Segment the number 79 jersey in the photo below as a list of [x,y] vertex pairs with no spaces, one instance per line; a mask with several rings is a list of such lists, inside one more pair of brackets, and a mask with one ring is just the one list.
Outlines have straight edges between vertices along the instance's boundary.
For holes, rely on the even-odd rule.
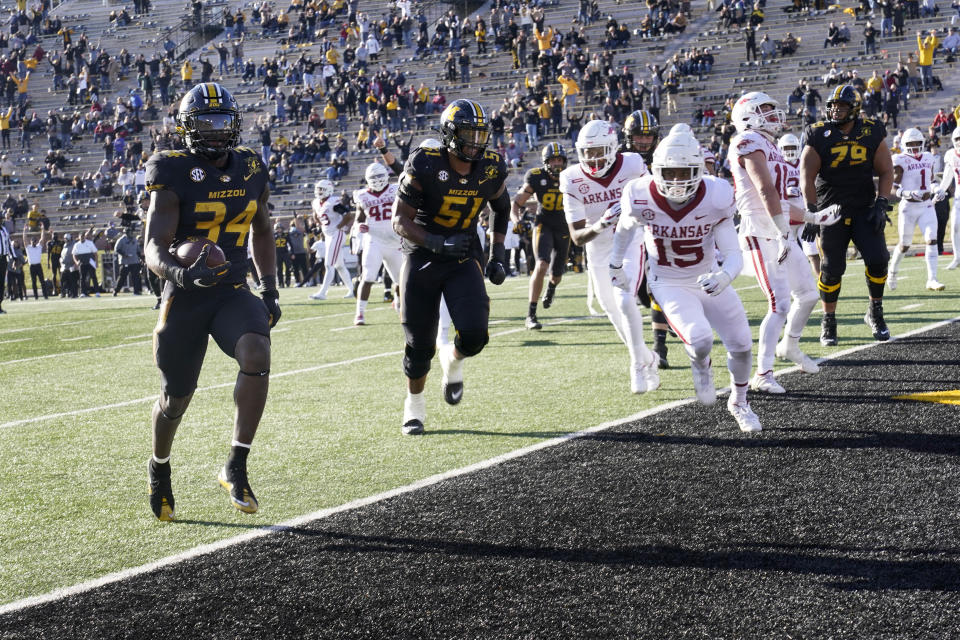
[[379,194],[372,192],[368,189],[362,189],[354,192],[353,200],[363,213],[365,218],[364,222],[368,227],[370,235],[379,242],[388,244],[398,248],[400,244],[400,238],[393,229],[392,218],[392,208],[397,192],[397,184],[391,184]]
[[886,130],[881,122],[868,118],[861,118],[856,121],[850,132],[845,135],[838,126],[828,122],[819,122],[807,127],[804,133],[805,145],[814,148],[820,159],[820,168],[815,183],[818,200],[817,204],[821,209],[833,204],[839,204],[846,211],[853,213],[865,210],[873,204],[876,194],[873,178],[874,155],[886,137]]
[[621,224],[644,226],[644,243],[647,253],[647,269],[649,277],[674,281],[695,281],[699,275],[716,270],[717,266],[714,230],[718,225],[732,219],[734,208],[734,190],[725,180],[705,175],[695,195],[679,209],[674,209],[657,188],[651,175],[629,181],[624,190],[621,200]]
[[[415,179],[422,189],[422,203],[416,214],[415,222],[424,227],[427,232],[447,237],[457,233],[467,233],[471,239],[470,257],[481,259],[483,252],[476,231],[479,214],[488,201],[500,190],[507,176],[507,168],[501,156],[494,151],[485,151],[479,159],[472,162],[470,173],[461,176],[450,165],[446,150],[420,147],[411,154],[407,161],[400,180]],[[402,244],[404,252],[410,254],[420,254],[433,260],[444,259],[421,247],[403,239]]]
[[175,243],[191,236],[205,236],[220,246],[231,265],[231,270],[221,282],[230,283],[246,282],[247,268],[247,248],[251,222],[257,211],[258,201],[267,185],[267,174],[259,155],[249,148],[239,147],[231,151],[228,163],[222,171],[203,158],[186,151],[162,151],[151,156],[146,165],[146,191],[172,191],[179,199],[179,217],[175,235]]

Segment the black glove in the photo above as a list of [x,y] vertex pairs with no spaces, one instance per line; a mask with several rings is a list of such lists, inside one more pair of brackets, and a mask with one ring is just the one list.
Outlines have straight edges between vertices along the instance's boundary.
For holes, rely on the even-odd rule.
[[193,290],[211,287],[217,284],[230,270],[231,265],[229,261],[215,267],[208,267],[206,263],[210,250],[210,244],[204,246],[194,263],[189,267],[178,271],[176,278],[176,285],[185,290]]
[[470,235],[463,233],[458,233],[447,237],[437,234],[426,233],[424,242],[424,246],[432,252],[440,256],[455,258],[461,259],[467,257],[470,246]]
[[279,294],[277,289],[276,276],[265,276],[262,278],[261,295],[269,315],[269,325],[272,329],[277,324],[282,314],[281,309],[278,303]]
[[496,285],[500,285],[506,280],[506,270],[505,265],[506,261],[504,244],[501,242],[493,242],[491,248],[491,255],[486,267],[486,275],[492,284]]
[[885,225],[891,221],[887,213],[889,206],[888,199],[882,196],[878,196],[868,215],[867,220],[873,225],[875,233],[879,234],[883,233]]
[[819,235],[821,230],[819,225],[811,223],[806,223],[801,232],[801,240],[808,242],[814,242]]

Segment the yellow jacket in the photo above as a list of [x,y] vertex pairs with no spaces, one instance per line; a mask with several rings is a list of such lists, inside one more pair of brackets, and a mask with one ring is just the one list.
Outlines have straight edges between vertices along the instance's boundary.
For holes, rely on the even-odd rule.
[[15,74],[10,74],[16,84],[17,88],[19,94],[23,94],[27,93],[30,76],[30,72],[28,72],[22,80],[18,78]]
[[5,114],[0,114],[0,130],[5,130],[10,128],[10,119],[12,115],[13,111],[12,105]]
[[932,35],[926,36],[928,37],[923,40],[919,34],[917,38],[919,66],[930,66],[933,62],[933,53],[940,40]]
[[559,76],[558,81],[563,88],[562,97],[573,96],[578,95],[580,90],[575,78],[571,77],[567,77]]
[[326,61],[332,65],[338,65],[340,60],[339,59],[339,55],[338,50],[332,47],[327,50],[325,55]]
[[192,80],[193,69],[191,64],[190,64],[189,60],[185,60],[180,70],[181,77],[184,82],[188,82]]
[[538,50],[543,51],[551,48],[551,41],[555,33],[552,27],[549,27],[546,32],[541,32],[538,30],[534,30],[534,35],[538,42]]
[[328,103],[324,108],[323,112],[325,120],[335,120],[338,116],[338,111],[336,107],[332,103]]

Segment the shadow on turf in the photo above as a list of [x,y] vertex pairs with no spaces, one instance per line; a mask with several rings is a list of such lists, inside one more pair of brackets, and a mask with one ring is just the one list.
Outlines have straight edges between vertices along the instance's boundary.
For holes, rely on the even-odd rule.
[[544,545],[501,544],[484,541],[368,535],[294,527],[277,527],[278,532],[312,539],[316,545],[311,551],[317,554],[344,553],[362,554],[437,555],[447,558],[502,558],[588,565],[629,566],[640,568],[696,569],[725,572],[747,571],[768,572],[775,571],[835,578],[829,585],[838,591],[866,591],[909,590],[955,592],[960,591],[960,561],[909,559],[905,560],[853,556],[857,555],[899,554],[956,555],[960,549],[898,549],[894,547],[839,547],[803,544],[746,543],[715,551],[666,545],[630,545],[611,548],[590,547],[572,548]]

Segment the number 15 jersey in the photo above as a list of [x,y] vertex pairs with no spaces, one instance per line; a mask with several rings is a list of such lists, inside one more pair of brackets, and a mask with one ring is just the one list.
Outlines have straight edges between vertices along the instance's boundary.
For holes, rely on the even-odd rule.
[[804,133],[805,145],[813,148],[820,157],[821,164],[815,183],[818,200],[817,204],[821,209],[833,204],[839,204],[845,212],[854,213],[872,206],[876,194],[873,178],[874,157],[878,148],[886,137],[886,130],[881,122],[868,118],[858,118],[848,135],[843,133],[838,125],[827,122],[819,122],[807,127]]

